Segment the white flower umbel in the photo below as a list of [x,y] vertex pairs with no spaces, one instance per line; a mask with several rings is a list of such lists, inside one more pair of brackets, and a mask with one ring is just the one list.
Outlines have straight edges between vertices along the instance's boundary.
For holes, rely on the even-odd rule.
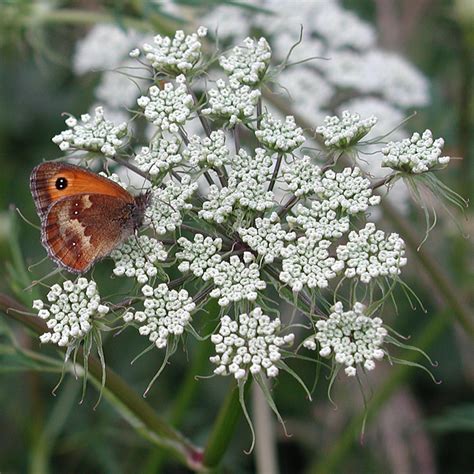
[[153,44],[144,44],[143,49],[145,53],[145,57],[156,71],[172,75],[186,74],[196,66],[201,57],[201,43],[200,39],[207,35],[207,29],[203,27],[199,27],[197,32],[187,36],[182,30],[177,30],[173,39],[166,36],[156,35],[153,40]]
[[218,253],[221,249],[223,241],[219,238],[205,237],[201,234],[195,234],[193,242],[184,237],[179,238],[177,242],[183,250],[176,253],[176,258],[182,262],[178,265],[178,270],[184,273],[190,271],[196,276],[201,277],[207,269],[213,267],[221,262],[221,257]]
[[250,374],[255,375],[264,372],[266,376],[272,378],[277,376],[279,372],[277,365],[281,357],[281,348],[292,344],[294,340],[294,334],[281,335],[281,321],[277,318],[272,320],[269,316],[265,315],[259,306],[248,314],[242,314],[238,316],[238,321],[234,321],[228,315],[222,316],[219,331],[211,336],[211,340],[215,347],[216,355],[210,357],[210,361],[218,366],[213,373],[224,376],[232,374],[236,380],[246,378]]
[[382,161],[382,166],[391,168],[395,170],[416,174],[427,172],[434,168],[444,166],[448,164],[450,160],[450,156],[441,156],[444,144],[444,140],[440,138],[433,140],[432,132],[429,130],[425,130],[424,134],[414,133],[411,138],[396,142],[390,142],[382,150],[384,157]]
[[211,132],[209,137],[202,138],[196,134],[190,137],[188,146],[183,152],[183,156],[189,161],[192,166],[203,167],[220,167],[230,163],[230,151],[225,144],[225,133],[221,130]]
[[127,189],[127,184],[123,182],[118,174],[114,173],[108,174],[104,172],[99,172],[98,174],[116,183],[122,187],[122,188]]
[[175,136],[172,136],[169,138],[162,138],[155,141],[148,147],[142,147],[140,152],[135,157],[135,162],[138,168],[145,172],[149,173],[152,177],[168,171],[177,165],[182,162],[183,158],[180,152],[181,141]]
[[188,202],[198,187],[197,182],[191,182],[191,176],[185,175],[180,183],[176,183],[170,180],[165,183],[164,189],[159,187],[153,188],[151,202],[145,213],[146,218],[150,220],[154,230],[157,234],[162,235],[169,231],[173,232],[182,222],[182,211],[192,208],[192,204]]
[[167,253],[164,248],[163,244],[159,241],[146,235],[142,235],[138,237],[133,236],[120,247],[112,252],[110,256],[115,262],[113,273],[118,276],[134,277],[139,283],[144,284],[151,278],[157,275],[158,268],[154,265],[160,261],[165,261],[167,257]]
[[255,133],[256,138],[267,148],[276,152],[283,153],[291,152],[303,144],[305,140],[302,128],[296,126],[295,119],[293,116],[287,116],[284,122],[273,117],[270,113],[266,113],[263,117],[258,130]]
[[349,278],[358,277],[363,283],[369,283],[373,278],[389,276],[395,276],[401,273],[401,267],[406,266],[407,259],[404,257],[405,253],[405,243],[396,233],[392,233],[387,237],[384,232],[380,230],[376,230],[375,224],[371,223],[367,223],[365,227],[357,232],[353,231],[349,233],[347,245],[339,245],[336,251],[338,259],[345,262],[346,269],[345,276]]
[[187,89],[185,84],[186,80],[184,75],[181,75],[176,78],[176,86],[169,82],[165,83],[162,89],[155,85],[150,87],[147,96],[141,96],[137,101],[138,105],[144,110],[144,114],[147,120],[157,126],[160,130],[165,131],[169,130],[172,133],[178,133],[180,126],[184,125],[186,121],[189,117],[194,103],[192,96],[187,93]]
[[62,151],[66,151],[72,149],[76,149],[97,152],[101,152],[105,155],[111,157],[115,156],[117,150],[123,143],[122,138],[126,136],[127,132],[127,122],[115,125],[104,117],[104,111],[102,107],[97,107],[93,118],[88,114],[82,114],[80,123],[76,118],[69,116],[64,123],[70,128],[53,137],[52,141],[59,146]]
[[283,258],[282,267],[279,277],[282,282],[289,284],[294,292],[301,291],[305,285],[309,288],[324,288],[328,286],[329,280],[335,277],[344,267],[343,263],[330,256],[328,249],[332,243],[327,240],[320,240],[310,237],[304,236],[299,238],[295,243],[290,244],[281,250],[281,254]]
[[375,115],[363,120],[357,113],[351,113],[346,110],[342,112],[342,118],[335,116],[327,116],[324,120],[324,125],[316,128],[316,132],[320,134],[324,139],[324,144],[329,148],[346,148],[355,144],[370,131],[377,122]]
[[219,306],[226,306],[233,302],[243,301],[241,300],[255,301],[259,291],[266,288],[266,282],[260,279],[260,275],[259,266],[254,262],[255,258],[250,252],[243,253],[243,261],[236,255],[231,256],[229,261],[222,261],[214,266],[207,269],[203,276],[204,280],[212,279],[216,287],[210,292],[210,297],[218,299]]
[[203,204],[202,209],[198,212],[199,217],[207,221],[213,221],[219,224],[223,223],[233,211],[238,196],[235,190],[235,180],[231,180],[232,187],[224,187],[220,188],[215,185],[211,185],[208,192],[207,199]]
[[327,170],[324,174],[315,188],[316,194],[322,199],[328,200],[332,209],[342,208],[342,210],[349,214],[354,214],[366,211],[370,205],[374,206],[380,203],[380,196],[372,195],[371,183],[369,179],[363,176],[362,171],[357,167],[351,168],[347,167],[341,172],[337,173],[332,170]]
[[150,341],[159,348],[163,348],[167,346],[171,337],[176,336],[181,336],[191,321],[191,313],[195,308],[195,304],[185,289],[178,290],[170,290],[166,284],[163,283],[154,288],[146,284],[142,289],[142,292],[145,297],[143,311],[129,312],[125,313],[124,318],[125,322],[129,322],[133,321],[139,325],[139,333],[144,336],[147,336]]
[[302,158],[295,157],[291,162],[287,164],[283,172],[282,176],[290,191],[297,197],[314,193],[315,189],[320,187],[320,177],[321,171],[320,167],[312,163],[309,156],[304,155]]
[[258,100],[261,95],[261,92],[246,85],[242,85],[234,79],[230,79],[228,84],[224,80],[220,79],[216,83],[216,88],[209,90],[208,95],[208,99],[209,107],[202,109],[202,113],[215,119],[220,119],[226,121],[230,127],[234,126],[238,123],[249,120],[253,116]]
[[320,320],[316,322],[316,334],[305,341],[304,346],[309,349],[316,350],[318,343],[320,347],[319,354],[324,357],[330,357],[333,353],[336,363],[346,366],[345,373],[349,376],[355,376],[357,372],[357,366],[362,366],[367,370],[373,370],[375,366],[375,361],[384,358],[384,351],[381,347],[387,334],[387,330],[383,327],[381,318],[372,318],[364,315],[365,307],[362,303],[355,303],[352,309],[344,312],[342,302],[337,302],[332,309],[332,312],[326,320]]
[[229,187],[232,187],[231,180],[234,180],[234,185],[237,196],[237,200],[240,206],[246,208],[259,211],[263,211],[273,206],[274,204],[272,191],[267,191],[267,184],[272,175],[273,162],[272,157],[268,155],[265,149],[260,148],[256,148],[254,157],[241,148],[238,155],[233,156],[232,169],[229,175]]
[[237,46],[232,49],[232,53],[227,57],[222,55],[219,59],[219,64],[229,76],[229,78],[238,81],[239,83],[251,86],[256,86],[264,77],[270,62],[271,56],[271,49],[266,39],[262,37],[257,41],[249,37],[244,40],[243,46]]
[[263,148],[257,148],[253,157],[243,149],[240,149],[238,154],[232,158],[227,187],[220,188],[214,185],[210,185],[207,199],[199,212],[199,217],[209,221],[223,223],[237,206],[246,209],[255,210],[261,212],[274,206],[273,192],[267,190],[267,183],[272,175],[273,160]]
[[239,227],[238,232],[242,239],[242,241],[246,243],[262,257],[265,263],[272,263],[276,258],[280,257],[282,250],[288,241],[293,241],[297,235],[293,232],[287,232],[282,227],[277,213],[273,212],[269,218],[256,218],[254,227],[247,228]]
[[99,319],[109,312],[109,307],[100,303],[100,296],[98,292],[96,283],[85,278],[78,278],[76,282],[66,280],[62,285],[54,284],[46,296],[47,302],[38,299],[33,302],[33,309],[38,310],[38,316],[43,319],[50,331],[40,335],[40,342],[45,343],[50,342],[62,347],[72,345],[84,338],[91,330],[95,319]]
[[335,210],[331,208],[331,202],[327,200],[322,201],[313,201],[310,208],[300,204],[293,210],[294,216],[290,215],[286,218],[291,227],[301,228],[305,230],[306,234],[317,240],[326,239],[332,240],[337,239],[349,231],[350,222],[348,216],[339,216]]

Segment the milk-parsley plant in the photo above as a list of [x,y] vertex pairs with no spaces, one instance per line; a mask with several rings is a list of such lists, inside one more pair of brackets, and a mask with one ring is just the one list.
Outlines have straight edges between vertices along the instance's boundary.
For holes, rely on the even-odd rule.
[[[298,126],[294,117],[275,118],[266,107],[262,92],[282,67],[272,60],[272,51],[266,40],[249,38],[233,49],[204,53],[202,44],[208,32],[202,27],[190,36],[179,30],[172,39],[158,35],[152,41],[133,49],[130,55],[138,71],[145,69],[150,79],[138,98],[130,123],[113,124],[99,107],[93,116],[67,117],[67,129],[52,139],[69,158],[102,158],[105,170],[117,161],[138,176],[133,180],[152,194],[144,228],[112,253],[112,276],[119,286],[128,280],[128,293],[123,301],[100,299],[97,282],[82,277],[53,286],[44,299],[35,301],[33,307],[50,328],[39,340],[68,348],[68,353],[92,338],[100,346],[100,330],[120,327],[120,339],[135,331],[143,337],[144,350],[162,351],[165,364],[188,335],[214,346],[209,362],[209,374],[234,378],[240,390],[242,404],[245,385],[254,379],[261,387],[275,412],[269,383],[285,370],[304,386],[298,374],[291,368],[292,358],[299,357],[319,362],[322,357],[334,376],[340,371],[350,378],[374,369],[390,356],[386,348],[396,340],[381,318],[380,308],[392,290],[401,280],[407,260],[403,238],[372,223],[372,211],[380,204],[379,183],[342,155],[352,156],[365,149],[364,136],[377,128],[377,118],[346,111],[313,125],[318,140]],[[442,155],[443,139],[433,139],[430,130],[398,142],[379,144],[383,157],[382,165],[413,179],[438,172],[450,159]],[[292,319],[282,308],[284,299],[296,308]],[[213,79],[210,63],[221,65],[220,78]],[[214,314],[202,310],[214,299]]]

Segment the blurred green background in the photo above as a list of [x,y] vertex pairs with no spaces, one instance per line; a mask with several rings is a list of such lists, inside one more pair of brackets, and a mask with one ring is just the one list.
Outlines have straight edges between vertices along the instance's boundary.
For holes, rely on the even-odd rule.
[[[427,315],[419,307],[412,311],[405,297],[399,296],[399,315],[389,321],[402,334],[411,334],[414,345],[421,341],[438,366],[431,369],[441,384],[437,386],[424,371],[380,363],[368,384],[367,397],[374,402],[373,415],[368,421],[363,443],[359,439],[363,398],[353,380],[337,379],[334,391],[337,410],[327,400],[325,379],[321,380],[312,403],[308,402],[287,375],[283,375],[275,388],[275,398],[292,436],[287,439],[277,423],[273,427],[280,472],[412,473],[474,473],[474,343],[456,322],[450,309],[412,255],[405,276],[427,308]],[[177,1],[183,12],[182,18],[163,14],[159,2],[125,1],[113,3],[85,0],[74,2],[0,2],[0,292],[12,293],[11,263],[18,267],[21,254],[28,265],[44,257],[38,231],[13,215],[8,206],[15,205],[32,221],[37,222],[28,184],[30,170],[42,160],[60,157],[60,152],[50,139],[65,127],[61,113],[83,114],[90,107],[98,77],[93,74],[77,77],[70,68],[75,45],[92,26],[89,20],[66,23],[59,19],[40,22],[31,11],[71,9],[102,14],[122,25],[124,17],[149,21],[158,31],[166,23],[187,28],[185,18],[193,17],[196,8],[213,9],[219,2]],[[11,349],[8,330],[23,347],[56,357],[54,349],[37,346],[39,342],[19,325],[3,319],[0,326],[0,473],[119,473],[188,472],[147,443],[105,400],[93,411],[97,393],[90,385],[83,405],[79,405],[81,383],[68,375],[55,398],[51,394],[59,374],[31,369],[31,362],[19,358]],[[431,81],[431,100],[406,127],[409,131],[429,129],[446,140],[446,153],[457,158],[440,177],[472,203],[474,172],[474,2],[470,0],[377,0],[345,0],[342,4],[375,27],[380,45],[403,54]],[[465,236],[439,208],[440,220],[425,245],[470,309],[474,298],[472,240],[464,237],[472,233],[472,219],[457,215]],[[197,381],[188,409],[178,424],[198,445],[204,443],[226,392],[227,381],[214,379]],[[161,359],[156,353],[143,357],[131,368],[129,361],[143,348],[137,334],[108,338],[105,347],[108,364],[121,374],[141,394]],[[148,399],[160,414],[169,417],[189,365],[195,361],[196,348],[191,341],[188,354],[177,353]],[[242,453],[251,443],[247,426],[242,422],[225,458],[223,473],[249,473],[258,471],[256,456]],[[410,227],[421,237],[424,232],[422,215],[414,210],[408,218]],[[315,369],[299,361],[299,371],[311,382]],[[25,280],[13,283],[17,290]]]

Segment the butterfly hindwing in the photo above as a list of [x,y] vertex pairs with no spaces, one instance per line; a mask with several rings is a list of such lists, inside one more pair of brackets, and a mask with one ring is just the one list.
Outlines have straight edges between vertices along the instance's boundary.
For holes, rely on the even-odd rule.
[[62,198],[50,205],[42,224],[42,242],[51,258],[57,263],[69,271],[77,273],[84,273],[97,261],[103,258],[133,233],[134,229],[132,215],[133,204],[121,199],[103,194],[83,193]]

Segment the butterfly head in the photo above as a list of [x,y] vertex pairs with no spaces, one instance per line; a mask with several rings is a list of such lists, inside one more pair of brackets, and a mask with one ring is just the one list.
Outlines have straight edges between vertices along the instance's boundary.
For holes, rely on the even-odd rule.
[[146,192],[139,195],[134,198],[134,205],[132,209],[132,218],[135,232],[143,226],[144,216],[146,209],[151,201],[151,190]]

